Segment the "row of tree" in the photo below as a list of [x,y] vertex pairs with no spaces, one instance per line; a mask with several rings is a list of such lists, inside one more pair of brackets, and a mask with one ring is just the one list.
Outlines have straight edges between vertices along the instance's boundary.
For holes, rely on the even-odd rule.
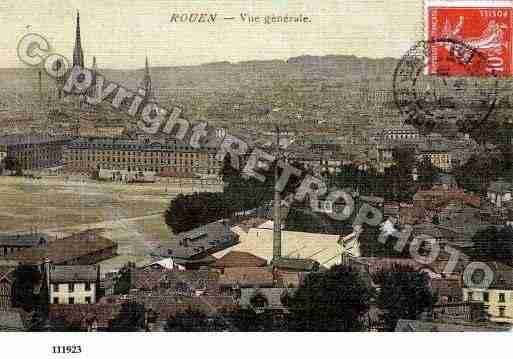
[[[192,229],[198,226],[224,218],[230,217],[237,213],[267,206],[272,201],[274,190],[274,167],[263,173],[266,181],[260,181],[256,178],[245,176],[243,172],[233,168],[230,163],[230,157],[226,156],[223,166],[222,173],[224,188],[222,193],[196,193],[189,195],[180,195],[172,200],[165,214],[165,220],[167,225],[175,234]],[[289,182],[283,193],[285,195],[295,190],[301,181],[296,178]]]

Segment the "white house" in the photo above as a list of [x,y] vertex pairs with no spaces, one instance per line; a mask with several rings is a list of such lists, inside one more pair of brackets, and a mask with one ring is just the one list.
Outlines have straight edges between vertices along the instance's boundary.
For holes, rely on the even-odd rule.
[[502,208],[506,202],[510,202],[512,199],[513,188],[513,184],[509,182],[503,180],[499,180],[491,183],[488,189],[487,194],[488,199],[499,208]]
[[71,266],[52,266],[50,269],[50,276],[49,281],[50,285],[49,292],[50,304],[92,304],[96,302],[96,298],[99,279],[99,267],[92,265],[73,265]]

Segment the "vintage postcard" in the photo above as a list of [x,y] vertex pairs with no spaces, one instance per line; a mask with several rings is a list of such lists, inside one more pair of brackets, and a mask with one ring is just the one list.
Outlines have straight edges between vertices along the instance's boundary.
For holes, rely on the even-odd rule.
[[[0,5],[1,50],[0,75],[0,332],[76,332],[83,338],[109,332],[214,332],[509,332],[513,322],[513,1],[471,0],[343,0],[139,1],[80,0],[41,2],[4,0]],[[88,352],[80,341],[50,340],[47,349],[52,356],[79,356]]]

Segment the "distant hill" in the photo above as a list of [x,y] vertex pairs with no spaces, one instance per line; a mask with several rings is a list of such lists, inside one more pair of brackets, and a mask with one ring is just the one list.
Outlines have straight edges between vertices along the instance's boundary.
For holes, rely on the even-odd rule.
[[[267,112],[261,109],[279,109],[281,113],[309,126],[322,121],[331,125],[349,123],[354,127],[362,121],[358,116],[367,111],[370,116],[376,116],[375,107],[391,101],[392,77],[397,60],[360,58],[353,56],[301,56],[283,60],[208,63],[196,66],[156,67],[150,68],[155,99],[163,106],[179,105],[184,109],[186,118],[240,120],[262,116]],[[21,68],[17,69],[0,69],[0,90],[5,111],[0,114],[0,120],[10,111],[35,107],[39,104],[38,75],[35,69]],[[144,73],[143,69],[129,70],[101,69],[101,59],[99,59],[99,72],[109,80],[117,82],[132,89],[136,88]],[[53,80],[43,76],[44,103],[49,103],[55,96],[55,86]],[[393,110],[387,116],[396,117],[398,113]],[[384,111],[377,111],[382,117]],[[376,91],[380,95],[375,98]]]

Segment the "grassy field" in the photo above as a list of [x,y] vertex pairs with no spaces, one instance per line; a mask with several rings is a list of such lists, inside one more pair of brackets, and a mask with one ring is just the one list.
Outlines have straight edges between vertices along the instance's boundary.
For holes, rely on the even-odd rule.
[[[150,249],[157,244],[172,240],[162,215],[168,205],[170,200],[180,193],[190,193],[200,189],[190,186],[179,187],[163,184],[147,184],[143,185],[73,181],[68,181],[63,178],[45,178],[38,180],[24,178],[0,176],[0,232],[24,232],[35,229],[53,236],[63,236],[78,231],[90,228],[103,228],[105,236],[119,243],[118,257],[102,263],[102,271],[112,269],[129,260],[142,260],[146,258]],[[219,186],[212,186],[209,190],[220,190]]]

